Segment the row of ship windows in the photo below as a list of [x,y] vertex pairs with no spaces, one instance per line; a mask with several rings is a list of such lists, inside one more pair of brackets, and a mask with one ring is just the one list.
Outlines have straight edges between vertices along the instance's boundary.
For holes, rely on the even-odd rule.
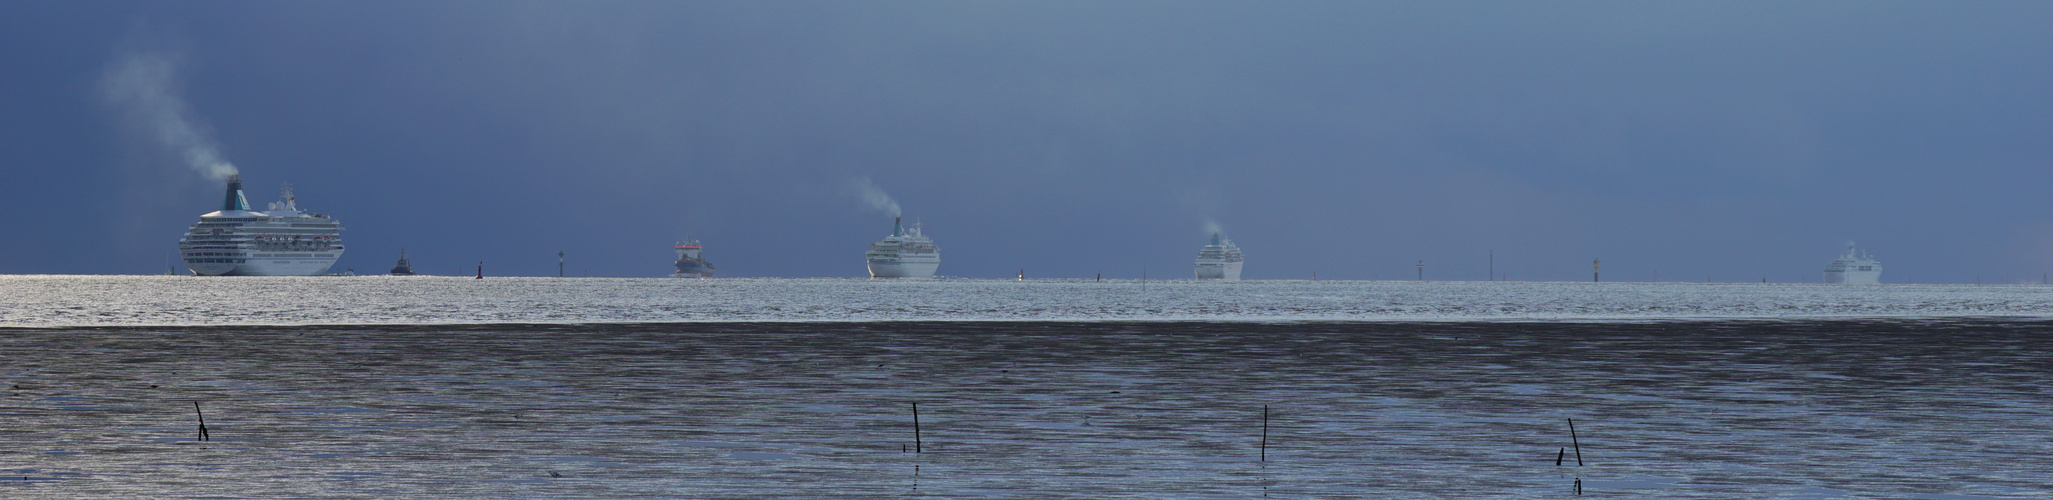
[[262,244],[242,245],[233,244],[223,245],[210,245],[188,244],[187,248],[216,248],[236,250],[279,251],[326,251],[330,250],[341,251],[346,249],[344,245],[303,245],[296,247],[289,245],[266,245]]
[[335,225],[337,223],[331,221],[323,222],[297,223],[288,223],[270,218],[220,218],[208,220],[200,223],[201,224],[232,223],[247,222],[270,222],[282,224],[288,224],[295,227],[323,227]]
[[187,262],[192,263],[245,263],[247,259],[187,259]]
[[231,253],[209,252],[194,252],[187,254],[191,256],[244,256],[247,254],[239,253]]
[[256,233],[301,232],[318,232],[331,233],[344,229],[337,225],[259,225],[225,224],[220,225],[206,224],[193,226],[193,230],[209,230],[220,229],[225,231],[239,229],[244,232]]
[[201,225],[190,228],[188,233],[213,233],[217,231],[229,234],[282,234],[309,235],[323,234],[332,236],[338,234],[342,228],[336,226],[314,227],[253,226],[236,224],[215,226]]
[[186,236],[187,239],[232,240],[252,241],[259,239],[267,239],[288,240],[295,239],[308,241],[325,240],[333,241],[340,239],[336,235],[299,235],[281,234],[277,235],[247,234],[225,234],[193,233]]
[[341,229],[337,226],[324,224],[294,224],[289,227],[283,226],[247,226],[240,224],[201,224],[194,227],[193,230],[206,231],[215,229],[230,230],[240,228],[243,233],[294,233],[317,232],[332,234]]

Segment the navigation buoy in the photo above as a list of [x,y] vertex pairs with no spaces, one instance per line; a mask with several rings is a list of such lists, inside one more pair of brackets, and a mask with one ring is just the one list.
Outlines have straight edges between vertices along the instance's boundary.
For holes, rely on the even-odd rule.
[[479,266],[478,264],[476,279],[483,279],[482,270],[482,262],[480,262]]

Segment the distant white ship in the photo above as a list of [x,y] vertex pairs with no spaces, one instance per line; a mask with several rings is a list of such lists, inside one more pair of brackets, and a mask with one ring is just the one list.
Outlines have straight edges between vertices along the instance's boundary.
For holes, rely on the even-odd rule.
[[937,270],[940,262],[939,249],[931,240],[923,235],[922,225],[916,223],[912,228],[904,228],[898,218],[894,218],[894,226],[892,235],[874,243],[866,254],[868,269],[873,278],[931,278]]
[[1211,280],[1240,281],[1244,257],[1240,249],[1229,240],[1217,233],[1213,233],[1209,244],[1201,250],[1195,263],[1195,275],[1197,280]]
[[1864,253],[1857,253],[1853,242],[1848,242],[1847,249],[1844,254],[1827,265],[1824,272],[1823,282],[1830,284],[1879,284],[1879,277],[1883,269],[1879,261]]
[[283,201],[271,203],[266,211],[252,211],[242,190],[238,176],[230,176],[221,210],[201,215],[200,219],[179,242],[180,255],[192,273],[205,276],[300,276],[323,275],[338,260],[345,249],[338,236],[342,226],[327,215],[309,213],[298,208],[289,186],[282,192]]

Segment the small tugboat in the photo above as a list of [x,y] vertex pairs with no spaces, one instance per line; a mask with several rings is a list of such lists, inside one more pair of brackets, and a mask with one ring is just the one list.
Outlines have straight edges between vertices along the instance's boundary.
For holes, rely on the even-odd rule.
[[410,276],[415,274],[408,259],[404,256],[404,249],[402,249],[400,256],[397,261],[397,265],[389,273],[395,276]]

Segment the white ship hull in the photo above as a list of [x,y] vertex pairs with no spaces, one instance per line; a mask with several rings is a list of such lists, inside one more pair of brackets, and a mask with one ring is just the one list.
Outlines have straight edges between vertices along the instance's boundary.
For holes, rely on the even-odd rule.
[[1196,265],[1195,270],[1196,279],[1201,280],[1241,281],[1243,262],[1226,262],[1224,263],[1200,263]]
[[872,278],[916,278],[921,279],[932,278],[938,269],[941,260],[937,257],[930,259],[904,259],[893,262],[872,260],[868,262],[868,269]]
[[255,254],[239,263],[188,263],[189,267],[195,274],[205,276],[313,276],[326,274],[340,256],[340,252],[317,254],[278,254],[270,257],[265,254]]
[[1879,278],[1881,271],[1856,271],[1828,271],[1824,273],[1823,282],[1827,284],[1864,284],[1869,285],[1880,284]]

